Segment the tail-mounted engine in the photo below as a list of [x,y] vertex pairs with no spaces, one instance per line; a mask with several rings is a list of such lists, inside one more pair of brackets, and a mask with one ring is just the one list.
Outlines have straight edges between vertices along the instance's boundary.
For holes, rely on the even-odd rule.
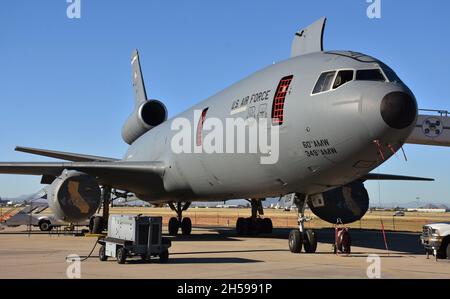
[[361,181],[356,181],[347,185],[322,193],[311,196],[308,204],[312,212],[321,219],[330,223],[335,224],[340,220],[344,224],[351,223],[360,220],[367,212],[369,205],[369,197],[366,189]]
[[137,139],[152,128],[157,126],[167,120],[167,110],[164,104],[157,100],[148,100],[139,105],[128,119],[124,125],[122,129],[122,138],[127,144],[131,144]]
[[135,109],[122,128],[122,138],[127,144],[131,144],[146,132],[167,120],[167,110],[164,104],[157,100],[147,100],[147,95],[142,73],[138,51],[134,50],[131,57],[132,73],[132,80],[135,96]]

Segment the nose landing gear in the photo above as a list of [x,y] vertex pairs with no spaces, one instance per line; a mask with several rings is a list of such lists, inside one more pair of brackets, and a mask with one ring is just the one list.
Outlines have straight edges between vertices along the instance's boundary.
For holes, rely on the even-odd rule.
[[307,195],[300,194],[296,194],[294,201],[298,211],[298,221],[299,229],[291,230],[289,237],[289,248],[292,253],[300,253],[303,246],[305,253],[315,253],[317,249],[317,238],[315,233],[312,229],[305,230],[304,223],[306,220],[304,213],[306,205]]
[[176,207],[173,202],[170,202],[169,205],[170,208],[177,213],[177,217],[171,217],[169,221],[168,226],[169,235],[175,236],[177,235],[180,228],[181,228],[182,234],[185,235],[190,235],[192,230],[192,222],[190,218],[188,217],[183,218],[182,216],[182,212],[187,210],[192,202],[186,202],[183,206],[181,202],[176,203]]

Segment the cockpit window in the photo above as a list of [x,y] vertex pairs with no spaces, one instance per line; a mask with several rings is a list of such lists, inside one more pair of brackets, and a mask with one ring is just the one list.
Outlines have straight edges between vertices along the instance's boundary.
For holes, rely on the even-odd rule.
[[314,94],[327,91],[330,90],[332,85],[333,79],[336,73],[336,71],[328,71],[330,72],[325,72],[321,74],[314,88],[313,93]]
[[403,83],[401,80],[393,70],[386,66],[382,68],[383,70],[383,71],[390,82]]
[[356,74],[356,80],[365,81],[386,81],[386,80],[380,69],[370,69],[366,70],[358,70]]
[[334,82],[333,89],[335,89],[343,85],[348,82],[352,81],[354,76],[354,71],[352,70],[341,70],[343,71],[339,71]]

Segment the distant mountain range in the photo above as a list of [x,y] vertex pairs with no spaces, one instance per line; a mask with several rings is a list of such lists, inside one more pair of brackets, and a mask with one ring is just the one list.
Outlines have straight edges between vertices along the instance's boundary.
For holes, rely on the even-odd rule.
[[12,198],[6,197],[0,197],[0,199],[2,202],[6,202],[10,201],[15,202],[20,202],[32,200],[37,199],[45,195],[45,191],[46,190],[42,189],[41,190],[35,193],[31,194],[23,195],[16,197]]
[[[444,204],[422,203],[415,201],[414,202],[400,203],[383,203],[381,207],[391,207],[414,208],[437,209],[443,209],[450,210],[448,206]],[[0,200],[3,202],[11,201],[16,202],[21,202],[36,199],[42,197],[44,190],[40,190],[40,191],[32,194],[24,195],[14,198],[10,198],[0,197]],[[224,204],[224,201],[217,201],[213,202],[196,202],[192,206],[197,206],[214,207],[217,205]],[[280,203],[280,206],[284,206],[284,202],[283,200],[279,202],[279,198],[269,198],[263,201],[263,206],[266,207],[270,206],[271,204],[275,204]],[[238,200],[232,200],[226,201],[226,205],[246,205],[250,203],[243,199]],[[378,206],[375,204],[371,204],[371,206]]]
[[430,209],[444,209],[449,210],[448,206],[447,206],[443,204],[427,204],[419,208]]

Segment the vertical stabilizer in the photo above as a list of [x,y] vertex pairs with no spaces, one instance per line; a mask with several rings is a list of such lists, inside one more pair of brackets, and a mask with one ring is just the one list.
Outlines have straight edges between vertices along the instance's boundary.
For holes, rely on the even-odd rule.
[[133,87],[135,94],[135,103],[136,107],[140,106],[141,104],[147,100],[147,96],[144,82],[139,59],[139,54],[137,50],[133,50],[131,59],[132,71],[132,77]]
[[318,20],[304,29],[300,30],[295,34],[291,49],[291,57],[293,57],[315,52],[319,52],[323,51],[323,35],[327,18],[323,17]]

